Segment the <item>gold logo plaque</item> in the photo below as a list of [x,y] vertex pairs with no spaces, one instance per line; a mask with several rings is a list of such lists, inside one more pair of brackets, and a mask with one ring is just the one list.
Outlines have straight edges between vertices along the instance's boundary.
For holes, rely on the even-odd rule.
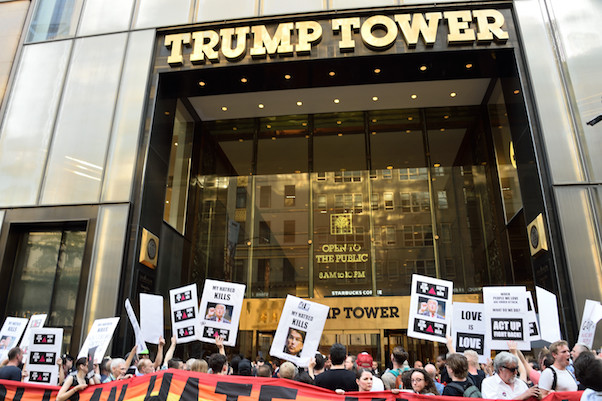
[[331,235],[335,235],[352,234],[352,213],[344,213],[342,214],[332,214],[330,217],[330,231]]

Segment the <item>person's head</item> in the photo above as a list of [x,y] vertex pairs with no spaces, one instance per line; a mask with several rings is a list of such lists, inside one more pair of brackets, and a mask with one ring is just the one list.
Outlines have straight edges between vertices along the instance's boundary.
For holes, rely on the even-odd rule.
[[87,357],[81,357],[80,359],[79,357],[75,363],[75,366],[78,372],[82,370],[83,374],[87,374],[88,372],[88,361]]
[[446,354],[442,354],[438,356],[436,360],[435,365],[437,369],[441,369],[446,363],[446,358],[447,358]]
[[215,307],[215,315],[220,319],[224,317],[226,309],[225,305],[221,304],[217,304]]
[[401,374],[401,378],[402,388],[407,390],[412,389],[411,380],[411,378],[412,370],[408,369],[409,370],[404,370]]
[[555,365],[561,368],[565,368],[569,365],[570,361],[570,353],[567,342],[563,340],[560,340],[555,342],[550,345],[550,351],[554,357]]
[[107,357],[103,359],[100,365],[101,374],[103,374],[108,375],[110,372],[111,358]]
[[379,365],[377,361],[373,361],[372,364],[372,368],[373,372],[378,372]]
[[602,391],[602,379],[602,359],[598,358],[591,352],[582,352],[574,362],[575,374],[578,381],[586,388],[596,391]]
[[[422,394],[432,393],[438,396],[438,393],[433,379],[429,373],[425,369],[419,368],[415,368],[411,370],[410,376],[411,382],[411,387],[414,392]],[[431,365],[433,368],[435,367]]]
[[373,360],[372,356],[369,353],[365,352],[361,352],[361,353],[357,355],[355,363],[358,369],[363,368],[372,370]]
[[302,351],[304,342],[305,333],[302,332],[293,328],[289,328],[286,343],[286,353],[294,355],[298,355]]
[[373,384],[373,376],[371,370],[366,368],[358,369],[356,376],[356,382],[360,391],[371,391]]
[[226,362],[226,358],[223,354],[215,353],[210,356],[208,361],[208,365],[211,370],[213,374],[223,375],[227,374],[228,366]]
[[[63,366],[68,370],[72,368],[73,367],[74,359],[70,354],[64,354],[60,357],[63,361]],[[109,371],[108,367],[107,370],[108,371]]]
[[271,377],[272,375],[272,370],[269,364],[264,364],[257,367],[257,376],[260,377]]
[[436,376],[437,372],[437,368],[433,364],[429,363],[424,368],[425,371],[434,379]]
[[356,358],[356,356],[352,355],[348,355],[345,360],[344,363],[344,368],[347,370],[353,370],[355,366],[354,366]]
[[22,350],[18,347],[13,347],[13,348],[9,350],[7,356],[10,362],[15,362],[19,364],[21,363],[23,358],[23,354]]
[[144,350],[138,353],[138,360],[145,359],[150,359],[150,354],[148,349],[146,350]]
[[325,364],[325,360],[324,356],[320,353],[316,353],[315,355],[315,359],[316,363],[314,368],[314,372],[320,372],[324,370]]
[[438,308],[438,304],[437,300],[430,298],[427,302],[427,308],[430,313],[435,314],[437,313]]
[[498,374],[499,378],[507,384],[512,384],[515,380],[517,375],[519,362],[517,357],[510,353],[504,351],[497,354],[493,361],[494,371]]
[[251,361],[247,359],[243,359],[239,362],[238,367],[238,375],[243,376],[252,376],[253,374],[252,370]]
[[191,371],[196,372],[207,373],[208,371],[208,362],[203,359],[194,359],[192,363],[190,364],[189,369]]
[[571,357],[574,361],[578,358],[581,353],[586,352],[590,352],[590,350],[588,346],[582,343],[576,343],[570,353]]
[[287,361],[281,364],[279,369],[278,372],[278,377],[280,378],[289,379],[293,380],[295,376],[297,372],[296,366],[292,364],[292,363]]
[[423,364],[420,360],[416,360],[413,367],[416,368],[423,368]]
[[149,374],[154,372],[154,368],[153,364],[150,359],[145,358],[140,360],[137,366],[137,368],[140,374]]
[[239,364],[241,360],[242,359],[240,355],[235,355],[231,358],[230,363],[230,367],[232,368],[232,372],[235,376],[236,375],[238,374]]
[[479,368],[479,360],[477,352],[473,350],[467,350],[463,353],[466,358],[467,358],[469,366],[474,368],[477,369]]
[[330,359],[333,366],[336,365],[342,365],[344,362],[347,356],[347,351],[345,346],[339,343],[335,343],[331,346],[330,353]]
[[259,357],[258,359],[257,357],[256,364],[258,367],[264,365],[265,361],[262,357]]
[[184,370],[185,366],[184,362],[181,359],[177,358],[173,358],[169,360],[167,364],[169,369],[175,369]]
[[116,378],[125,374],[127,369],[125,365],[126,365],[125,360],[121,358],[113,358],[111,362],[111,373],[115,379]]
[[408,358],[408,354],[402,346],[396,346],[393,350],[391,357],[391,360],[396,368],[400,368],[403,364]]
[[468,370],[468,363],[467,359],[463,354],[453,353],[448,356],[446,363],[447,368],[448,372],[452,378],[463,379],[467,378]]

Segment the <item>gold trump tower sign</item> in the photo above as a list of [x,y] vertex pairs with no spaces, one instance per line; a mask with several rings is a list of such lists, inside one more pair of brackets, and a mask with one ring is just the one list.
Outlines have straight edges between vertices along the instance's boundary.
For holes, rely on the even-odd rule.
[[401,42],[408,48],[415,48],[421,40],[426,46],[434,46],[439,36],[446,34],[447,45],[488,44],[492,42],[505,43],[509,37],[503,13],[495,9],[480,9],[417,13],[403,13],[391,15],[375,15],[367,17],[338,18],[327,21],[307,21],[285,22],[268,26],[264,25],[256,25],[202,30],[182,33],[166,34],[163,45],[170,51],[167,61],[170,66],[175,67],[183,65],[187,56],[192,64],[217,63],[225,59],[230,62],[239,61],[249,53],[253,59],[261,59],[270,56],[290,57],[310,54],[313,47],[318,46],[327,33],[337,42],[338,51],[342,53],[354,53],[358,47],[363,46],[372,51],[384,51]]

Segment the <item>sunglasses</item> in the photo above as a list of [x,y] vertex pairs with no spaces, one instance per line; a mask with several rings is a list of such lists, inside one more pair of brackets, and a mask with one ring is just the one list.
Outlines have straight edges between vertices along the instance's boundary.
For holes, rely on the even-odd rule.
[[516,373],[518,369],[518,367],[508,368],[510,367],[502,366],[503,368],[508,369],[506,370],[513,372],[511,373]]

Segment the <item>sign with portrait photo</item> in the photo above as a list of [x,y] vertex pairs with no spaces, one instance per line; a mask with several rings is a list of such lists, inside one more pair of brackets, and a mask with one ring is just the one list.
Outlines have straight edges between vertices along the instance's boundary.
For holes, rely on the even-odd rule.
[[200,341],[214,343],[217,336],[221,336],[224,341],[224,345],[231,346],[235,346],[242,306],[246,288],[245,284],[238,284],[207,279],[209,280],[205,280],[201,301],[199,308],[201,315],[200,321],[201,329]]
[[29,348],[28,359],[26,364],[28,373],[24,380],[25,382],[43,384],[58,385],[58,380],[59,368],[57,364],[57,360],[60,356],[63,337],[63,328],[51,328],[39,327],[31,330],[31,340],[29,344]]
[[408,336],[438,342],[446,343],[446,337],[450,332],[451,311],[453,288],[453,282],[414,274],[412,280],[408,327]]
[[508,350],[508,341],[515,341],[518,349],[525,350],[530,350],[530,339],[527,314],[526,287],[522,286],[506,286],[502,287],[483,287],[483,296],[485,308],[486,334],[486,341],[491,348],[495,350]]
[[457,353],[462,353],[467,350],[474,350],[478,355],[480,363],[487,363],[487,358],[490,357],[491,352],[485,341],[485,330],[486,332],[484,313],[484,305],[479,303],[469,303],[453,302],[453,309],[452,332],[453,345]]
[[324,305],[309,301],[290,295],[288,295],[285,302],[270,351],[270,355],[285,360],[292,362],[298,366],[307,367],[311,357],[314,356],[318,348],[322,333],[329,311],[329,307]]
[[200,339],[200,321],[198,315],[198,304],[197,287],[195,283],[189,285],[170,290],[170,300],[171,312],[172,332],[175,337],[178,344],[191,342]]
[[88,356],[89,349],[96,347],[96,351],[94,355],[94,362],[100,364],[111,341],[115,330],[120,319],[119,317],[115,317],[111,318],[107,318],[95,320],[80,350],[76,359]]
[[7,317],[0,331],[0,362],[6,358],[8,353],[12,348],[17,346],[18,342],[26,328],[28,322],[27,318]]

